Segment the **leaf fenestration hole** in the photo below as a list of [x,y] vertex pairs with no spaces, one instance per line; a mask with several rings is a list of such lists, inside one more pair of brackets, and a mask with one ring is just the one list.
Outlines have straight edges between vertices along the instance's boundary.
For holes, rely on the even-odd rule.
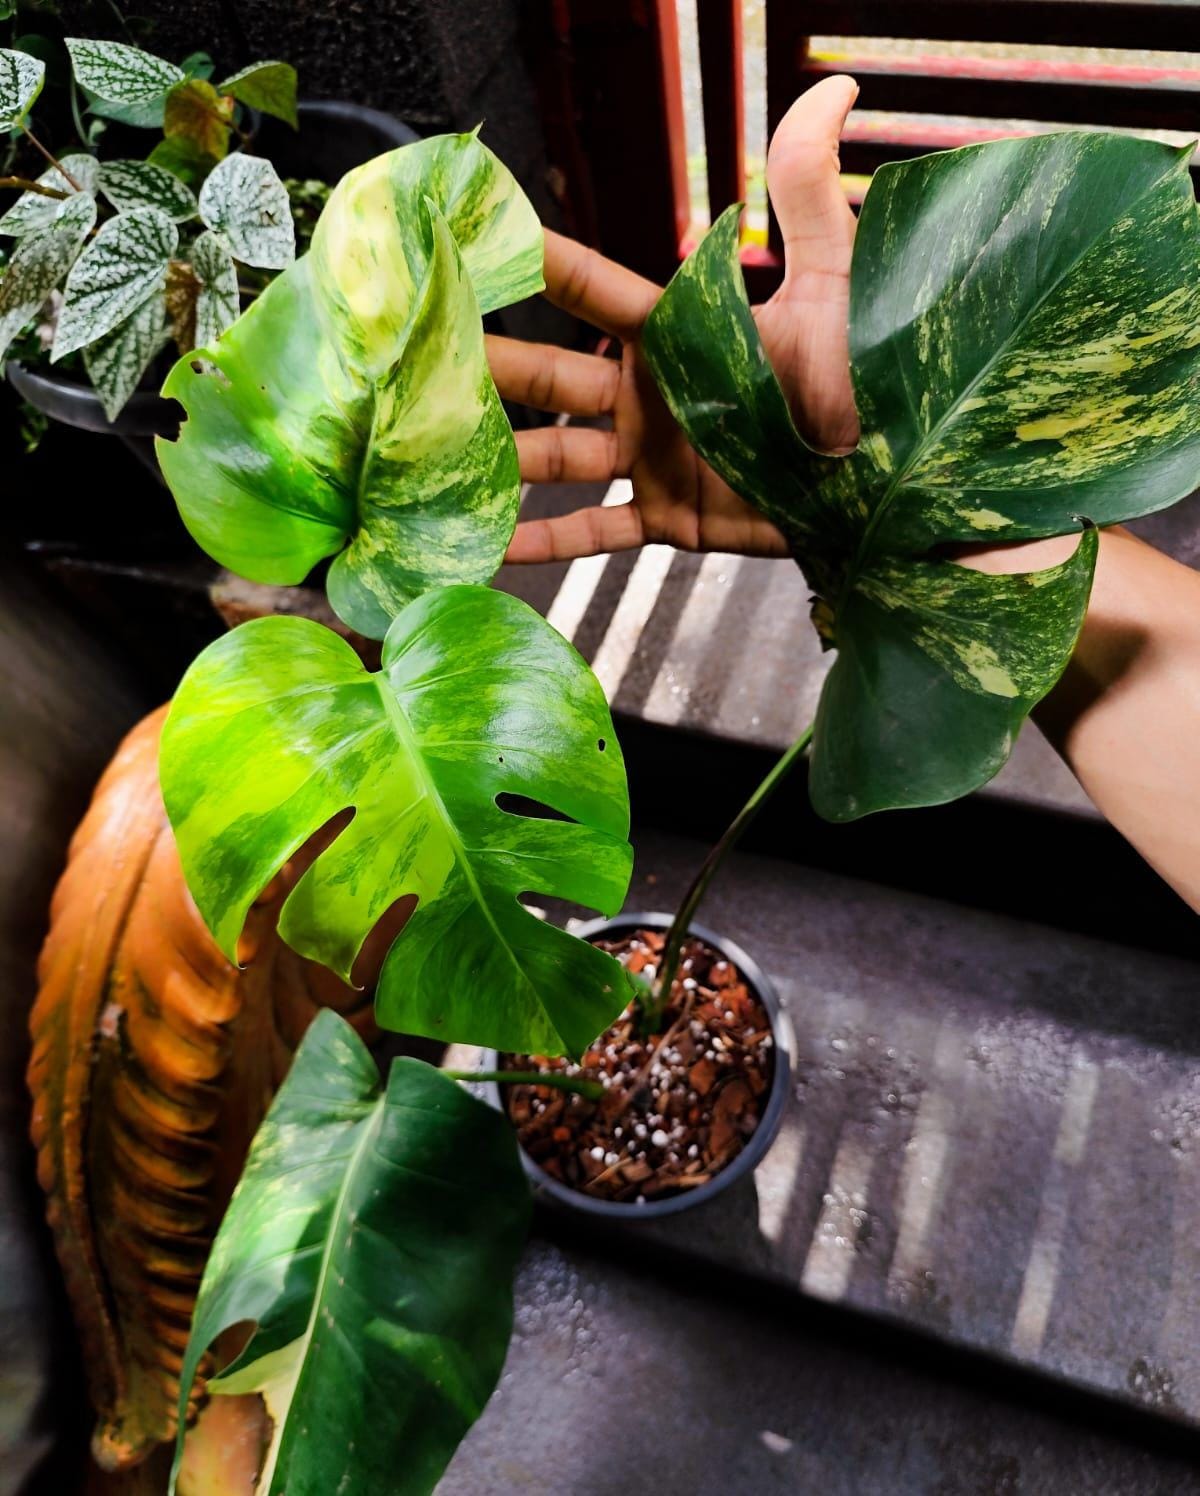
[[597,743],[598,751],[603,752],[606,750],[606,740],[603,738],[599,738]]
[[387,907],[365,939],[352,968],[351,974],[353,986],[360,991],[373,989],[377,982],[385,958],[417,907],[419,900],[417,894],[404,894]]
[[573,821],[572,817],[563,814],[547,804],[525,796],[503,792],[495,797],[495,803],[501,811],[521,818],[560,821]]
[[[333,816],[320,827],[287,859],[263,888],[253,902],[252,909],[258,909],[265,905],[274,905],[268,928],[275,931],[284,901],[314,861],[329,847],[354,819],[356,809],[347,807]],[[238,938],[237,963],[243,968],[253,962],[258,953],[262,935],[260,926],[259,933],[245,929]]]

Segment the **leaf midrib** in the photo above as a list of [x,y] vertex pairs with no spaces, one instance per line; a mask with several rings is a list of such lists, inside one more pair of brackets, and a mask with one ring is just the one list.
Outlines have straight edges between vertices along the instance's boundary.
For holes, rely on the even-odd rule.
[[[945,428],[957,415],[961,406],[1007,353],[1013,341],[1078,264],[1115,225],[1109,221],[1090,239],[1047,286],[1021,319],[919,442],[915,444],[905,463],[890,480],[868,522],[847,571],[845,582],[834,606],[835,618],[840,618],[842,610],[856,586],[858,578],[871,559],[870,544],[896,495],[910,474],[941,436]],[[1184,166],[1183,158],[1177,156],[1163,171],[1159,172],[1127,206],[1121,216],[1127,216],[1167,177]]]
[[362,1135],[353,1149],[330,1216],[327,1234],[318,1271],[308,1322],[299,1339],[304,1351],[297,1359],[297,1369],[287,1397],[287,1409],[282,1426],[273,1431],[273,1451],[258,1480],[258,1487],[273,1496],[275,1473],[296,1394],[302,1378],[308,1351],[315,1334],[317,1319],[322,1305],[337,1241],[340,1237],[339,1223],[359,1169],[377,1134],[386,1096],[381,1092],[373,1103],[370,1114],[362,1120]]

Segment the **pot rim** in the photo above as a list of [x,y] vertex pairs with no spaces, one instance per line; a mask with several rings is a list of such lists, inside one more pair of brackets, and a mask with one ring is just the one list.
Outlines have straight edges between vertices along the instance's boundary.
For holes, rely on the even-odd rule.
[[[520,1160],[537,1199],[549,1199],[557,1206],[589,1215],[630,1222],[660,1219],[703,1204],[755,1169],[767,1152],[779,1131],[788,1097],[796,1044],[791,1021],[769,976],[738,944],[701,923],[691,922],[689,934],[706,942],[733,962],[764,1005],[774,1041],[775,1061],[771,1087],[757,1127],[740,1153],[705,1184],[661,1200],[651,1200],[641,1204],[594,1199],[552,1178],[518,1146]],[[574,934],[583,939],[640,928],[669,930],[674,917],[668,913],[630,911],[611,918],[594,918],[575,927]],[[489,1104],[504,1113],[498,1082],[474,1082]],[[485,1049],[479,1069],[499,1069],[499,1052]]]

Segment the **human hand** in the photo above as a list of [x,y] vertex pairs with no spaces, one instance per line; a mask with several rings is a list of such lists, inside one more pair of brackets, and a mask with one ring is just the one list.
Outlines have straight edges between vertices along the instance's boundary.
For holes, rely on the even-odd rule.
[[[654,541],[690,550],[724,550],[754,555],[785,556],[788,550],[779,531],[728,487],[691,448],[658,392],[639,347],[643,326],[661,288],[574,241],[547,231],[544,257],[547,299],[621,342],[621,360],[489,336],[488,357],[501,396],[542,409],[582,417],[610,416],[611,430],[552,425],[516,434],[522,479],[529,482],[602,481],[628,476],[634,486],[632,503],[519,523],[506,558],[511,562],[536,563],[629,549]],[[848,76],[820,81],[797,100],[776,130],[768,155],[767,181],[784,242],[785,274],[779,289],[755,313],[764,346],[804,437],[818,449],[841,454],[853,449],[859,435],[848,360],[849,273],[855,221],[838,178],[838,141],[858,89]]]

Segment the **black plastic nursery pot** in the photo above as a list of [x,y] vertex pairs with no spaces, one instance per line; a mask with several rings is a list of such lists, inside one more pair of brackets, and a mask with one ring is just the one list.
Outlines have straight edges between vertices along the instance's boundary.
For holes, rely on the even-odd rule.
[[[660,1199],[634,1203],[594,1198],[553,1178],[521,1149],[521,1161],[537,1199],[559,1208],[589,1216],[630,1222],[657,1219],[701,1206],[753,1171],[768,1151],[779,1129],[788,1096],[795,1048],[792,1025],[770,978],[744,950],[726,937],[701,924],[692,923],[689,934],[704,942],[736,967],[747,986],[760,1001],[770,1023],[774,1052],[773,1072],[758,1124],[739,1152],[704,1185]],[[619,939],[638,930],[669,931],[673,917],[666,913],[632,911],[610,919],[596,919],[580,925],[574,932],[584,940]],[[486,1099],[496,1108],[506,1111],[499,1084],[485,1081],[480,1087]],[[483,1070],[501,1069],[500,1056],[488,1050],[480,1061]]]
[[[254,137],[254,153],[268,157],[282,177],[315,179],[334,184],[349,170],[389,150],[415,142],[421,137],[410,126],[386,113],[345,101],[301,101],[298,106],[299,129],[293,130],[284,122],[258,116]],[[125,441],[157,476],[158,471],[151,443],[153,436],[175,437],[179,427],[179,407],[160,397],[155,387],[136,391],[113,422],[108,421],[97,393],[88,385],[45,368],[29,369],[14,361],[8,365],[9,381],[20,396],[49,419],[76,429],[115,436]]]

